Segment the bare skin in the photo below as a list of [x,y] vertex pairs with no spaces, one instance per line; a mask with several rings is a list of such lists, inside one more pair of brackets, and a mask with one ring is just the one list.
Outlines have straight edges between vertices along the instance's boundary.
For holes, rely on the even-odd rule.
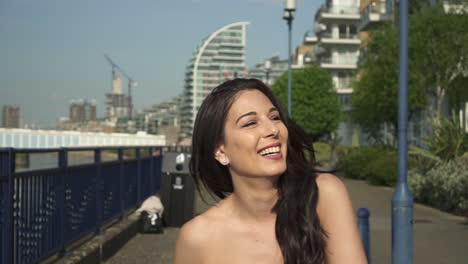
[[[274,231],[276,218],[274,215],[258,220],[243,221],[238,211],[236,204],[235,197],[232,195],[223,200],[203,214],[195,218],[185,226],[181,232],[188,233],[187,236],[193,236],[191,230],[204,230],[203,234],[200,232],[192,238],[192,245],[184,248],[185,253],[179,253],[176,248],[176,256],[175,263],[227,263],[266,263],[270,264],[277,263],[282,263],[281,251],[276,240]],[[192,249],[193,253],[187,252],[188,247]],[[183,238],[184,234],[180,234],[179,238]]]
[[[279,264],[284,262],[280,248],[275,235],[276,214],[271,210],[278,198],[275,184],[279,177],[286,169],[287,142],[288,132],[268,98],[257,90],[240,92],[228,113],[225,128],[225,141],[218,145],[214,152],[215,158],[222,164],[228,166],[233,182],[234,192],[204,213],[191,220],[181,228],[176,244],[174,264],[248,263],[264,264]],[[319,189],[319,199],[317,210],[322,226],[329,234],[326,252],[327,263],[335,264],[342,263],[367,263],[358,234],[353,208],[344,184],[332,174],[321,174],[316,179]],[[260,150],[272,145],[280,148],[274,159],[260,154]]]

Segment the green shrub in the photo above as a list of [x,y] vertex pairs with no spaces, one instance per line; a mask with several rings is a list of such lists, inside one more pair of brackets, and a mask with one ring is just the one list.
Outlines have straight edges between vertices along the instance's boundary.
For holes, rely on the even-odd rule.
[[[418,170],[417,172],[423,174],[425,174],[437,164],[442,161],[442,160],[430,151],[413,145],[411,145],[408,152],[411,158],[414,160]],[[416,170],[412,172],[416,173]]]
[[[348,148],[350,149],[341,151],[339,165],[341,171],[345,177],[355,179],[364,179],[370,183],[376,185],[394,186],[398,177],[398,155],[396,150],[386,146],[374,146],[370,147]],[[417,163],[414,158],[408,158],[408,164],[409,168],[415,167]]]
[[398,167],[398,162],[397,153],[394,151],[386,151],[388,152],[383,152],[367,165],[364,170],[364,175],[366,180],[371,184],[377,185],[394,186],[397,181]]
[[428,187],[427,182],[427,178],[419,168],[415,168],[417,169],[412,169],[408,171],[408,182],[409,188],[410,188],[414,198],[414,200],[419,202],[426,203],[428,202],[428,198],[427,195],[431,193],[427,190]]
[[416,171],[410,171],[408,181],[414,197],[416,201],[423,202],[435,207],[446,211],[468,216],[468,156],[462,156],[449,161],[439,163],[424,176]]
[[340,150],[339,165],[339,169],[344,173],[345,177],[356,179],[365,179],[365,169],[369,164],[380,156],[384,153],[390,151],[390,148],[383,146],[373,146],[371,147],[365,147],[347,148]]
[[453,111],[450,119],[442,116],[440,118],[432,120],[431,124],[432,128],[432,135],[428,138],[427,143],[431,151],[437,156],[444,160],[450,160],[459,156],[461,156],[468,151],[468,134],[460,123],[459,117]]

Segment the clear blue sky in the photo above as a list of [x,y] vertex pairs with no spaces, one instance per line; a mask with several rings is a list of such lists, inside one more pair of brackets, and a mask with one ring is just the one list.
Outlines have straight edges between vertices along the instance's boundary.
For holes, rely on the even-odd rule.
[[[250,67],[277,53],[284,59],[287,53],[287,23],[282,18],[283,0],[70,0],[0,0],[0,105],[15,104],[20,106],[22,118],[28,124],[34,123],[42,127],[53,127],[60,116],[68,116],[68,106],[72,99],[84,98],[97,100],[98,117],[105,116],[104,94],[111,90],[111,68],[101,54],[106,53],[140,84],[134,90],[134,103],[139,110],[182,93],[185,68],[192,53],[202,39],[226,24],[242,21],[252,22],[247,29],[247,63]],[[293,49],[302,42],[303,34],[313,26],[314,14],[323,1],[298,0],[296,16],[293,25]]]

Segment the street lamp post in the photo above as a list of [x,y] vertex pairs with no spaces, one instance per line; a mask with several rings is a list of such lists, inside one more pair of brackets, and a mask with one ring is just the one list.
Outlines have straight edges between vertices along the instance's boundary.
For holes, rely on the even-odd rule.
[[398,181],[392,199],[392,264],[409,264],[413,263],[413,198],[407,183],[407,169],[408,165],[407,157],[408,153],[407,138],[408,112],[408,0],[399,0],[399,82],[398,99],[399,97],[398,114]]
[[266,84],[269,86],[270,85],[269,76],[271,69],[271,62],[270,60],[266,60],[264,63],[264,67],[266,76]]
[[287,20],[288,28],[288,114],[291,119],[292,117],[292,96],[291,92],[292,80],[292,75],[291,66],[292,62],[291,53],[291,42],[292,20],[294,19],[294,15],[296,8],[296,0],[284,0],[284,12],[283,19]]

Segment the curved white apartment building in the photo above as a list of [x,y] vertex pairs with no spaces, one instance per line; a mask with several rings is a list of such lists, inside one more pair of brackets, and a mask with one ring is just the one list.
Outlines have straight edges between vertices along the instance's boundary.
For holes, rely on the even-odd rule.
[[246,55],[246,27],[250,22],[237,22],[222,27],[203,40],[201,44],[196,48],[192,56],[186,69],[184,92],[184,100],[182,108],[182,132],[184,137],[191,136],[196,115],[202,102],[206,97],[216,86],[225,81],[237,77],[242,77],[247,76]]

